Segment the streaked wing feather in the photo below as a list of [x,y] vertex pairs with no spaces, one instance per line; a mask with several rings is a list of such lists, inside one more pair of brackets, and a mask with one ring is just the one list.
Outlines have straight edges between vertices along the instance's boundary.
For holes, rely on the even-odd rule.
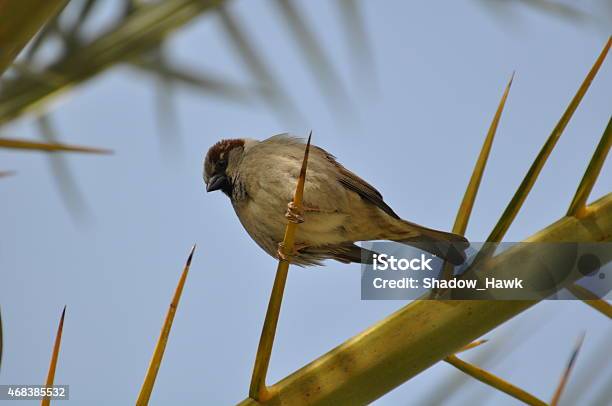
[[339,172],[339,176],[338,181],[346,188],[358,194],[362,198],[378,207],[393,218],[400,219],[400,217],[395,213],[391,207],[384,202],[383,197],[380,192],[367,182],[354,173],[347,169],[337,161],[334,156],[321,148],[315,147],[316,149],[320,150],[331,163],[336,166]]

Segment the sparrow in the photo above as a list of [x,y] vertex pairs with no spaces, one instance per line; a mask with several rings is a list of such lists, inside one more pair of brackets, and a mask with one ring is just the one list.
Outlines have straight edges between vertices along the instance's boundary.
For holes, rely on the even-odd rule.
[[204,159],[203,176],[207,192],[220,190],[228,196],[239,220],[252,239],[266,252],[273,257],[285,259],[280,248],[288,220],[301,223],[296,231],[294,252],[290,254],[290,262],[300,266],[321,265],[323,260],[331,259],[345,263],[362,263],[362,249],[354,242],[378,240],[387,240],[407,244],[429,252],[455,265],[463,264],[465,257],[464,250],[470,245],[463,236],[427,228],[400,218],[383,199],[382,194],[371,185],[339,163],[333,155],[319,147],[311,145],[308,161],[303,199],[303,208],[300,212],[291,203],[305,152],[305,142],[301,139],[285,133],[261,141],[250,139],[225,139],[218,142],[209,149]]

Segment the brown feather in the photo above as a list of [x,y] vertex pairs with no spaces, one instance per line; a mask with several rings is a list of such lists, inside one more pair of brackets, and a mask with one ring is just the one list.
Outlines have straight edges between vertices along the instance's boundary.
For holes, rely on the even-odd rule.
[[395,213],[391,207],[384,202],[382,194],[377,189],[354,173],[347,169],[334,158],[336,157],[319,147],[312,147],[321,151],[325,155],[326,159],[338,169],[339,175],[338,180],[343,186],[359,195],[363,199],[373,204],[395,219],[400,219],[400,217]]

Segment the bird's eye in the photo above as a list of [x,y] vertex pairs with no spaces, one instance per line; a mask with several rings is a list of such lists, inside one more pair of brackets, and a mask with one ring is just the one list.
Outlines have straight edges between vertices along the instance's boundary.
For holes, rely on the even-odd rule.
[[227,160],[223,159],[218,161],[218,166],[224,168],[227,166]]

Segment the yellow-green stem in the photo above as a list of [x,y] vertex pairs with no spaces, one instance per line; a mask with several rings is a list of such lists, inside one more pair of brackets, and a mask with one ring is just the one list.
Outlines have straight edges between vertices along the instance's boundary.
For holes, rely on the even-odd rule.
[[445,361],[452,365],[463,372],[484,383],[509,395],[529,405],[542,406],[546,406],[546,403],[531,394],[492,374],[485,370],[468,363],[460,359],[454,355],[445,358]]
[[[54,380],[60,349],[64,322],[66,309],[66,306],[64,306],[60,319],[53,348],[52,355],[48,372],[47,377],[45,383],[46,387],[50,387],[54,384]],[[41,406],[50,406],[50,398],[46,395],[41,402]]]
[[612,145],[612,117],[611,117],[586,170],[568,210],[567,216],[584,216],[587,200],[597,179]]
[[[457,234],[464,235],[472,212],[473,207],[485,169],[499,123],[514,77],[513,73],[503,93],[484,141],[465,192],[462,201],[458,210],[452,232]],[[445,261],[442,270],[442,278],[449,281],[453,275],[453,265]],[[441,292],[437,289],[432,290],[432,298],[438,296]]]
[[[285,259],[279,259],[276,275],[270,298],[258,347],[249,392],[249,396],[253,399],[261,401],[265,401],[273,395],[266,385],[266,378],[272,351],[283,295],[288,273],[290,257],[294,250],[295,234],[297,228],[297,224],[290,221],[286,227],[282,246],[284,251]],[[311,136],[310,135],[307,142],[301,169],[297,183],[293,199],[293,203],[299,212],[302,208],[303,195]]]
[[162,360],[174,319],[190,267],[193,256],[196,247],[194,244],[189,254],[183,270],[167,312],[162,329],[157,342],[142,386],[136,402],[136,406],[146,406],[149,401]]
[[605,300],[600,298],[595,294],[587,289],[577,284],[573,284],[566,287],[575,297],[582,300],[586,304],[597,310],[609,318],[612,318],[612,305]]

